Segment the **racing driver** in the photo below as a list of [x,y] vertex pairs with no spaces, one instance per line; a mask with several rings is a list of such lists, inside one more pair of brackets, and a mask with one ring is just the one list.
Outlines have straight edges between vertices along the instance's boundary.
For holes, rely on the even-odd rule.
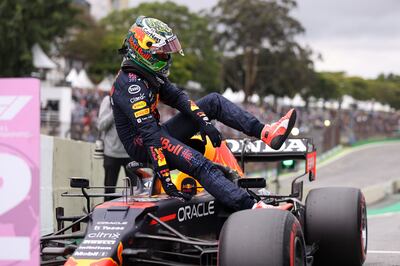
[[[250,136],[259,138],[273,149],[279,149],[289,134],[296,120],[296,112],[292,109],[278,121],[272,124],[263,124],[252,115],[240,108],[217,93],[212,93],[195,102],[190,100],[185,93],[170,82],[167,77],[172,60],[171,54],[176,53],[184,55],[178,38],[166,24],[155,18],[140,16],[130,28],[120,52],[124,57],[120,70],[110,92],[115,121],[118,134],[126,150],[132,159],[145,163],[150,160],[154,168],[155,173],[161,181],[163,187],[168,196],[181,198],[188,200],[190,196],[177,190],[176,186],[171,182],[170,169],[177,169],[197,178],[204,188],[218,200],[224,204],[237,210],[255,208],[265,208],[270,206],[262,202],[256,203],[248,193],[227,179],[219,169],[199,152],[184,144],[189,139],[198,132],[209,137],[214,147],[220,146],[222,138],[219,132],[210,121],[215,119],[230,127],[240,131]],[[159,100],[181,112],[163,124],[159,124],[160,115],[157,108]]]

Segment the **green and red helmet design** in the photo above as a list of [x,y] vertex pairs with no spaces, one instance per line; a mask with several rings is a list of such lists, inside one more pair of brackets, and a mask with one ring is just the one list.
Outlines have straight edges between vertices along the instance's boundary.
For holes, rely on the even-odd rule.
[[167,24],[157,19],[143,16],[140,16],[131,27],[128,33],[125,41],[125,45],[127,49],[127,57],[131,60],[150,71],[155,73],[166,74],[172,61],[171,58],[171,54],[178,52],[184,56],[182,48],[177,36],[172,31]]

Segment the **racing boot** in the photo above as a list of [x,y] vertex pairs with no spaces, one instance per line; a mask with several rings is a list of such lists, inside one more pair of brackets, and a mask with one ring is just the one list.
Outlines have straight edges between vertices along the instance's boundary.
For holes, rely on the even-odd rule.
[[273,149],[276,150],[280,149],[280,148],[287,138],[291,131],[295,123],[296,119],[296,109],[290,109],[283,117],[276,122],[270,124],[266,124],[263,129],[261,133],[261,140]]
[[252,208],[253,209],[275,209],[279,207],[271,205],[264,203],[266,202],[260,201],[256,203],[255,203]]
[[293,204],[291,203],[289,203],[277,206],[271,205],[266,203],[262,201],[259,201],[253,205],[252,209],[275,209],[286,210],[290,210],[293,206]]

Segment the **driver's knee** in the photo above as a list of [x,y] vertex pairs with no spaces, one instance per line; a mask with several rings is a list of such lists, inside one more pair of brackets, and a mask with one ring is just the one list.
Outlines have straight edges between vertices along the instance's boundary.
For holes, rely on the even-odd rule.
[[213,92],[196,101],[196,103],[206,114],[210,119],[214,119],[218,116],[218,112],[220,111],[223,100],[223,96],[217,92]]

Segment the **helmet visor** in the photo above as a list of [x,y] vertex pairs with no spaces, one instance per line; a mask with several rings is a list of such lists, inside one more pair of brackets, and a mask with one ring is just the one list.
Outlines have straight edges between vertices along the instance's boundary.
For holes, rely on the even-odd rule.
[[151,50],[156,53],[174,53],[178,52],[182,55],[184,55],[183,52],[182,47],[177,37],[175,35],[173,39],[167,40],[161,45],[157,47],[156,45],[151,46]]

